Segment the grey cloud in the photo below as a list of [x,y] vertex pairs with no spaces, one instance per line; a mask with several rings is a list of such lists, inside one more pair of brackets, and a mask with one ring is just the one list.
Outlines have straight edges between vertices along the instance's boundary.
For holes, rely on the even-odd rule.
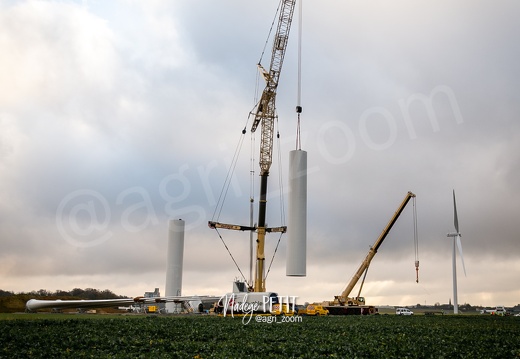
[[[127,291],[133,278],[164,270],[167,218],[181,216],[192,226],[187,232],[185,264],[187,287],[199,292],[195,276],[226,292],[236,270],[217,236],[205,226],[211,218],[232,154],[253,103],[256,66],[277,4],[257,6],[238,1],[206,2],[194,7],[192,2],[158,3],[89,3],[87,7],[66,3],[24,1],[2,5],[0,50],[7,55],[0,60],[0,189],[4,194],[0,209],[0,239],[4,284],[16,277],[32,284],[35,274],[46,278],[49,290],[62,286],[52,279],[69,274],[106,284],[107,277]],[[517,33],[517,2],[432,2],[419,5],[407,0],[388,5],[380,4],[304,4],[302,130],[304,149],[309,152],[309,276],[296,284],[283,276],[285,245],[283,241],[268,283],[289,288],[310,288],[309,283],[340,269],[323,287],[337,294],[361,261],[409,189],[417,194],[420,250],[431,301],[447,301],[451,285],[440,284],[431,263],[439,264],[450,275],[451,248],[446,232],[453,230],[452,189],[456,189],[463,242],[468,268],[482,260],[490,270],[499,261],[514,263],[517,255],[518,171],[518,93],[516,89],[518,46],[512,35]],[[405,266],[413,255],[411,207],[406,210],[377,255],[369,275],[374,284],[372,295],[396,301],[396,294],[379,282],[390,280],[401,281],[409,274],[396,271],[395,278],[384,268],[390,262]],[[283,174],[287,176],[287,152],[294,147],[296,80],[296,31],[294,26],[278,96]],[[220,220],[240,223],[249,221],[249,147],[246,143]],[[81,189],[98,194],[111,211],[109,221],[90,232],[94,212],[103,223],[103,202],[70,201],[61,233],[58,227],[60,204]],[[243,267],[247,269],[248,234],[226,234],[226,240]],[[92,247],[76,247],[64,235],[88,243],[107,231],[112,236]],[[278,198],[269,197],[269,224],[279,222]],[[491,290],[468,278],[466,291],[474,297]],[[275,164],[270,177],[269,193],[280,191]],[[78,223],[67,217],[76,204]],[[269,236],[268,251],[272,251],[278,238]],[[315,290],[306,289],[301,296],[313,297]],[[510,292],[501,301],[515,301]],[[269,44],[264,63],[268,64]],[[137,292],[144,284],[134,284]]]

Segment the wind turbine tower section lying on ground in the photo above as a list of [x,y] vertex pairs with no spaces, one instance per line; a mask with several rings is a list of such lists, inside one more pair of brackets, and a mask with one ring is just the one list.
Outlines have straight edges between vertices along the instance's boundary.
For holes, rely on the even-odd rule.
[[[169,221],[168,249],[167,250],[167,266],[165,290],[165,296],[180,296],[182,287],[183,256],[184,244],[184,237],[185,221],[181,219]],[[167,302],[166,305],[166,309],[167,313],[175,313],[181,310],[180,304]]]

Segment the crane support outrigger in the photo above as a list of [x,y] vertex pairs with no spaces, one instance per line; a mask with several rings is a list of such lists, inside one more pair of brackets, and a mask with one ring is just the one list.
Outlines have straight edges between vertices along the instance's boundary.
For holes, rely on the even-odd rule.
[[[361,292],[366,276],[368,269],[373,258],[381,245],[389,233],[391,229],[401,214],[410,200],[411,199],[417,196],[411,192],[408,192],[400,205],[374,244],[370,249],[365,258],[348,284],[341,294],[342,295],[335,296],[334,301],[329,303],[330,307],[327,307],[331,314],[355,314],[353,313],[339,313],[340,311],[334,309],[339,307],[350,306],[365,306],[365,298],[361,296]],[[363,276],[360,286],[358,294],[356,297],[349,297],[350,294],[362,276]],[[418,261],[416,261],[416,267],[418,270]],[[365,314],[372,314],[370,313],[362,313]]]

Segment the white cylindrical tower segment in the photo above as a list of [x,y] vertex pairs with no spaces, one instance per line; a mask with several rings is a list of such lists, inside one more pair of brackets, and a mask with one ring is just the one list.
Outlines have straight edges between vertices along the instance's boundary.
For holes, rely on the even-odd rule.
[[289,184],[288,217],[288,228],[286,271],[286,276],[306,276],[306,264],[307,204],[307,151],[295,150],[290,152],[289,157]]
[[[180,296],[182,288],[183,254],[184,246],[184,235],[185,221],[178,219],[178,220],[169,220],[169,229],[167,255],[167,266],[165,292],[165,296]],[[166,310],[168,313],[172,313],[180,311],[180,306],[176,303],[166,303]]]

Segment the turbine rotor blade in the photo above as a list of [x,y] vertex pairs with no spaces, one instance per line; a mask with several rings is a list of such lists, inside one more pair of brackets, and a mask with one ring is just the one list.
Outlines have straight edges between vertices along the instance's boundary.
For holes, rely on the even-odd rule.
[[462,250],[461,239],[460,235],[457,235],[456,238],[456,242],[458,249],[459,253],[461,257],[462,264],[465,276],[467,276],[466,273],[465,267],[463,254]]
[[459,233],[459,228],[457,212],[455,196],[455,193],[453,189],[453,193],[454,211],[454,225],[457,233]]

